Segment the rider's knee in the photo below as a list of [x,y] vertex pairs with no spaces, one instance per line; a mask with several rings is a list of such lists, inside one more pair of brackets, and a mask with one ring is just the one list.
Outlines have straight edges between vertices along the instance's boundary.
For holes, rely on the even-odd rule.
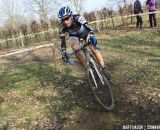
[[73,49],[78,49],[76,48],[80,47],[79,39],[76,37],[69,37],[69,41],[70,45],[72,48]]
[[92,46],[91,45],[89,46],[92,53],[95,54],[96,54],[100,52]]

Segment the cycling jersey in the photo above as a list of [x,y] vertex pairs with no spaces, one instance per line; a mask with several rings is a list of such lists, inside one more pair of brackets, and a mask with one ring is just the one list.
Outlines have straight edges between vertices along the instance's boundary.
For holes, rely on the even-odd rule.
[[60,24],[60,28],[59,32],[60,30],[61,45],[61,49],[64,50],[66,49],[66,44],[65,37],[67,31],[69,33],[69,37],[74,36],[80,38],[78,39],[83,38],[85,41],[87,37],[89,32],[92,32],[93,34],[93,29],[90,27],[88,23],[85,19],[85,18],[77,14],[76,15],[72,15],[72,20],[73,18],[72,25],[69,27],[67,27],[63,22]]

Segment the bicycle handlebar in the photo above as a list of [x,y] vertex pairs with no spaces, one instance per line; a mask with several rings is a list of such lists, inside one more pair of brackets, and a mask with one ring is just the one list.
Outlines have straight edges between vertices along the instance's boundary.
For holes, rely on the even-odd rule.
[[[69,63],[70,65],[74,65],[74,62],[69,59],[70,57],[79,51],[92,44],[91,43],[90,41],[85,44],[81,46],[77,49],[67,54],[68,56],[68,60],[67,58],[66,63]],[[96,46],[93,46],[95,49],[100,50],[100,48]]]

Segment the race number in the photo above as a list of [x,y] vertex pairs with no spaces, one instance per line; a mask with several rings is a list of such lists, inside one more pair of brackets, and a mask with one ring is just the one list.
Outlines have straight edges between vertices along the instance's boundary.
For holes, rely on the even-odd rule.
[[82,23],[80,24],[85,24],[87,22],[84,17],[80,16],[78,20],[78,22]]

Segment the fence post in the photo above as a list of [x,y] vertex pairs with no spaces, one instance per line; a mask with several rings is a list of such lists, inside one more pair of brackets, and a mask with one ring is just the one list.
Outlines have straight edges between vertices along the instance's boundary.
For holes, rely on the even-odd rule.
[[21,45],[23,47],[24,47],[23,36],[22,38],[22,33],[20,32]]
[[115,27],[114,22],[113,16],[112,18],[111,16],[112,25],[113,29]]
[[56,54],[55,43],[53,43],[52,47],[53,59],[54,64],[56,69],[57,69]]

